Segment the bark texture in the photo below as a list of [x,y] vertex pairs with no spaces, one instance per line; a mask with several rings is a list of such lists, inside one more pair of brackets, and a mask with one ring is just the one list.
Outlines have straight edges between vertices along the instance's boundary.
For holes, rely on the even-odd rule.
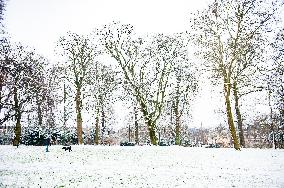
[[21,140],[20,141],[21,135],[21,113],[19,101],[18,97],[18,93],[17,86],[14,86],[14,94],[13,92],[14,96],[15,113],[16,125],[14,130],[15,136],[13,142],[14,147],[19,145]]
[[238,128],[239,132],[240,144],[244,149],[245,147],[245,142],[243,129],[243,125],[242,118],[239,105],[239,101],[238,90],[236,81],[234,81],[233,87],[235,103],[235,110],[237,117]]
[[95,145],[98,145],[99,143],[99,109],[97,109],[96,119],[96,123],[95,136]]
[[139,129],[138,125],[137,112],[136,107],[134,107],[134,117],[135,131],[135,143],[138,144],[139,144]]
[[80,90],[78,87],[76,94],[76,105],[77,121],[76,119],[77,123],[77,129],[78,145],[83,144],[82,131],[82,122],[81,107],[82,107],[81,94]]
[[224,93],[226,109],[227,117],[229,128],[231,135],[234,147],[236,150],[240,150],[240,146],[238,138],[236,133],[236,129],[234,125],[234,122],[232,112],[230,98],[230,81],[229,83],[227,79],[224,79],[225,83],[224,84]]

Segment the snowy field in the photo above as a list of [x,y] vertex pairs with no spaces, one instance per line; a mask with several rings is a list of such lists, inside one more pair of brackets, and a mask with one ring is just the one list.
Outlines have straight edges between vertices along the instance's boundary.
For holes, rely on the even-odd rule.
[[117,146],[72,146],[73,152],[63,151],[61,146],[50,146],[50,152],[45,152],[45,147],[41,146],[20,146],[18,149],[11,146],[0,146],[0,187],[112,187],[117,188],[124,187],[163,187],[184,187],[188,188],[193,187],[252,187],[256,188],[263,187],[284,187],[284,150],[277,150],[245,149],[239,152],[232,149],[218,148],[189,148],[173,146],[168,147],[148,146],[123,147]]

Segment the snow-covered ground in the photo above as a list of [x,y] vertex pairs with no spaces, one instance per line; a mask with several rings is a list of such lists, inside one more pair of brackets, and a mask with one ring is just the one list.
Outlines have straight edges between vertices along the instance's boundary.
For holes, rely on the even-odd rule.
[[11,146],[0,146],[0,187],[115,187],[164,187],[252,187],[256,188],[263,187],[284,187],[284,150],[278,150],[244,149],[240,152],[233,149],[218,148],[189,148],[173,146],[168,147],[142,146],[129,147],[111,146],[72,146],[72,152],[61,150],[62,146],[50,146],[50,152],[45,152],[45,147],[41,146],[20,146],[18,149]]

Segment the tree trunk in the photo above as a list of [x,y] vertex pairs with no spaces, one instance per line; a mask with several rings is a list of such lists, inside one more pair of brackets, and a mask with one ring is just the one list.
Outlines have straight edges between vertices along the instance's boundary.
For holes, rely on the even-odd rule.
[[176,94],[173,104],[175,115],[176,126],[175,127],[175,145],[178,145],[182,144],[180,142],[180,121],[179,104],[179,100],[180,92],[179,88],[180,88],[181,77],[179,76],[177,76],[177,83],[176,90]]
[[146,104],[138,97],[137,96],[137,101],[139,102],[141,109],[145,122],[145,123],[147,126],[149,134],[151,144],[155,145],[159,144],[157,142],[158,140],[156,136],[156,132],[155,130],[156,126],[155,122],[153,122],[152,118],[149,114],[147,110]]
[[137,111],[135,106],[134,108],[134,117],[135,131],[135,143],[138,144],[139,144],[139,130],[137,116]]
[[64,86],[63,91],[64,89],[63,94],[63,101],[64,105],[63,114],[63,124],[64,128],[66,128],[67,118],[67,114],[66,105],[67,95],[65,82],[64,81]]
[[15,113],[16,125],[14,130],[15,136],[13,141],[13,145],[16,146],[18,146],[20,144],[21,130],[21,112],[19,102],[17,88],[17,86],[14,86],[14,99],[15,109]]
[[15,135],[15,137],[13,143],[14,146],[18,146],[20,144],[21,130],[21,113],[19,112],[17,112],[16,119]]
[[95,136],[95,145],[98,145],[99,143],[99,109],[97,109],[96,120]]
[[128,142],[131,142],[131,128],[129,123],[128,130]]
[[151,119],[147,121],[147,123],[149,134],[151,144],[156,145],[157,145],[157,140],[158,140],[156,135],[155,132],[155,124]]
[[272,134],[272,140],[273,138],[272,145],[273,143],[272,148],[277,149],[275,135],[274,124],[273,115],[273,111],[271,103],[271,94],[272,92],[269,85],[268,86],[268,96],[270,111],[270,119],[271,123],[270,127]]
[[0,72],[0,114],[2,110],[2,90],[3,84],[4,80],[3,82],[4,78],[2,77],[4,77]]
[[235,103],[235,109],[237,117],[238,126],[239,132],[240,145],[244,148],[245,148],[245,141],[244,137],[243,126],[242,117],[240,111],[239,103],[238,90],[236,81],[234,81],[233,87]]
[[76,105],[77,121],[77,129],[78,145],[83,144],[82,131],[82,119],[81,112],[82,104],[81,97],[81,93],[79,88],[77,88],[76,99]]
[[37,108],[38,122],[38,126],[41,127],[42,127],[43,118],[42,115],[41,103],[42,103],[39,98],[38,93],[36,95],[37,104]]
[[174,104],[175,118],[176,122],[175,125],[176,123],[175,130],[175,145],[180,145],[180,118],[178,106],[178,100],[177,98],[175,105]]
[[180,123],[179,119],[181,118],[177,117],[175,118],[177,118],[176,121],[176,125],[175,134],[176,132],[175,137],[175,145],[180,145],[181,144],[180,141]]
[[49,115],[47,116],[49,116],[47,120],[47,125],[49,129],[54,128],[55,124],[54,116],[55,117],[53,110],[53,106],[49,106],[49,113],[48,111]]
[[236,131],[234,124],[232,112],[231,108],[230,97],[230,87],[229,82],[224,81],[226,82],[224,84],[224,89],[225,101],[227,117],[229,128],[231,135],[234,146],[234,147],[236,150],[240,150],[240,146],[239,141],[237,136]]
[[104,139],[105,125],[105,113],[103,108],[103,104],[102,107],[102,127],[101,125],[102,129],[102,133],[101,144],[105,145],[104,144]]

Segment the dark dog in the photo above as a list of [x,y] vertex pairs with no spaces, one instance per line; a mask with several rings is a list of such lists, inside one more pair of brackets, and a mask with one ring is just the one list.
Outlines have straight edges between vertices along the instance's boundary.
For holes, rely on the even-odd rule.
[[69,150],[69,152],[72,151],[71,146],[69,146],[65,145],[65,147],[64,145],[62,149],[65,149],[65,151]]

